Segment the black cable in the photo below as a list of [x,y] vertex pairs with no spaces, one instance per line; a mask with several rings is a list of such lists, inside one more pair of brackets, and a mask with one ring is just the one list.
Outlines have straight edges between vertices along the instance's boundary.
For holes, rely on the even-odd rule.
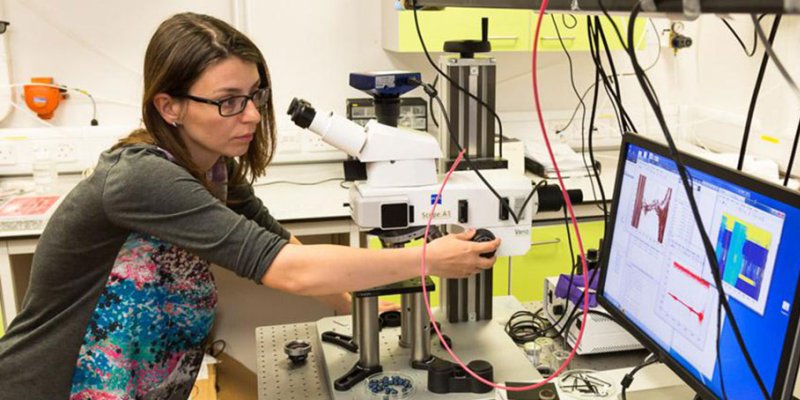
[[[475,100],[494,116],[497,120],[500,139],[499,156],[502,157],[503,130],[501,121],[494,109],[477,97],[459,85],[440,69],[436,65],[432,59],[428,51],[422,35],[418,20],[417,11],[416,0],[412,0],[413,12],[416,29],[421,46],[427,59],[433,68],[444,78],[464,93]],[[443,114],[449,134],[450,138],[459,151],[463,151],[462,147],[458,141],[449,119],[446,115],[446,108],[438,95],[437,91],[432,86],[419,82],[431,99],[436,99],[439,104]],[[500,196],[497,192],[482,175],[479,170],[472,162],[465,152],[463,158],[480,179],[498,199],[501,205],[511,216],[515,223],[520,223],[516,213],[511,208],[506,199]],[[527,200],[520,210],[524,212],[524,207],[527,203]]]
[[[574,319],[583,314],[577,314],[578,310],[582,310],[582,305],[583,299],[586,294],[586,291],[581,291],[581,293],[577,300],[574,304],[574,306],[566,322],[562,328],[558,331],[558,335],[566,338],[565,334],[567,333],[571,324],[574,323]],[[594,280],[596,273],[600,270],[597,268],[588,271],[588,279],[589,285]],[[567,299],[567,304],[569,301],[569,290],[568,288]],[[589,309],[589,313],[592,313],[593,310]],[[580,262],[577,262],[576,265],[580,264]],[[570,288],[572,287],[571,282],[570,283]],[[586,276],[583,277],[586,279]],[[566,312],[563,314],[566,315]]]
[[799,123],[793,143],[789,161],[785,175],[784,182],[784,186],[788,186],[797,150],[798,143],[800,140],[800,123]]
[[576,270],[575,257],[572,242],[570,227],[568,215],[566,207],[563,207],[564,221],[567,238],[568,245],[570,254],[570,259],[573,264],[572,272]]
[[[737,165],[737,169],[740,171],[742,170],[752,124],[753,119],[758,98],[764,78],[767,66],[770,60],[770,56],[769,52],[764,52],[749,107],[746,121]],[[781,14],[777,14],[773,22],[769,38],[769,42],[770,44],[774,43],[781,20]]]
[[[472,170],[499,201],[501,206],[508,212],[517,225],[519,221],[518,213],[524,213],[525,208],[538,187],[538,184],[534,187],[520,208],[516,213],[510,206],[507,200],[501,196],[485,178],[467,155],[464,153],[463,158],[471,170]],[[412,78],[409,82],[419,84],[432,101],[436,100],[442,112],[442,117],[448,130],[450,139],[460,152],[464,151],[458,140],[452,127],[448,114],[444,105],[435,88],[431,85]]]
[[771,59],[783,78],[785,79],[793,93],[800,100],[800,88],[775,52],[772,43],[769,42],[764,32],[755,15],[751,14],[750,16],[756,30],[757,35],[764,47],[766,53],[770,55]]
[[[602,71],[596,64],[594,92],[589,123],[589,129],[588,133],[589,143],[589,150],[592,167],[595,173],[594,175],[597,181],[601,195],[604,222],[604,226],[608,227],[608,211],[604,189],[593,156],[593,139],[594,125],[596,116],[599,91],[599,82]],[[590,39],[589,41],[591,50],[593,53],[594,42],[590,32]],[[591,17],[587,17],[587,24],[591,25]]]
[[[538,323],[531,321],[516,323],[512,321],[521,315],[528,315],[523,312],[516,312],[508,321],[505,328],[506,333],[518,344],[533,341],[539,337],[546,336],[549,331],[553,330],[559,325],[566,315],[566,312],[562,313],[556,321],[552,324],[545,318],[545,323]],[[578,264],[575,260],[570,231],[570,226],[568,221],[566,208],[564,208],[564,220],[570,252],[571,268],[566,298],[569,299],[570,292],[573,288],[572,284]],[[529,316],[535,320],[542,311],[541,307],[537,312]]]
[[[568,219],[566,207],[563,209],[564,215],[564,222],[567,235],[567,239],[570,251],[571,268],[567,292],[565,296],[567,302],[569,302],[569,299],[573,286],[574,277],[577,271],[578,267],[580,263],[576,260],[573,249],[571,236],[570,229],[569,219]],[[567,314],[565,310],[553,324],[553,328],[556,328],[561,322]]]
[[[603,0],[598,0],[598,5],[603,13],[610,22],[615,32],[617,37],[621,43],[624,50],[629,53],[636,52],[632,45],[634,37],[634,31],[628,31],[627,43],[631,44],[631,46],[626,45],[626,41],[620,32],[619,28],[608,12],[602,1]],[[643,91],[651,96],[656,105],[660,106],[660,101],[649,78],[646,74],[641,74],[640,71],[644,72],[638,62],[638,58],[635,59],[637,63],[634,67],[634,72],[638,80],[644,80]],[[629,21],[629,28],[635,28],[635,21]],[[637,5],[641,6],[640,1]]]
[[727,400],[727,393],[725,388],[724,379],[723,367],[721,358],[720,333],[722,327],[721,310],[721,304],[719,301],[717,304],[717,315],[716,322],[717,334],[715,339],[716,357],[716,361],[718,365],[720,380],[720,384],[722,395],[723,400]]
[[639,365],[635,367],[628,373],[624,376],[621,382],[621,388],[622,386],[621,395],[622,400],[627,400],[626,391],[630,386],[633,380],[635,374],[640,370],[659,361],[656,357],[654,357],[648,361],[646,361]]
[[[519,218],[512,208],[510,206],[507,199],[502,197],[485,178],[478,168],[474,165],[469,157],[464,153],[463,158],[467,163],[470,169],[474,171],[477,176],[499,201],[501,206],[508,212],[517,225],[519,222]],[[440,97],[437,94],[431,98],[435,99],[439,105],[442,112],[442,116],[450,134],[450,138],[459,151],[463,153],[463,149],[459,143],[452,128],[451,122],[448,116],[444,105]],[[521,213],[525,211],[524,207],[530,199],[535,189],[535,187],[519,211]]]
[[[715,251],[705,230],[690,181],[689,175],[668,128],[662,111],[652,91],[652,85],[648,85],[646,74],[639,63],[634,50],[629,48],[628,53],[642,89],[656,116],[668,144],[670,154],[676,164],[683,186],[688,198],[696,227],[699,231],[719,297],[719,301],[722,303],[739,347],[742,351],[749,369],[755,378],[765,399],[770,399],[769,392],[759,374],[745,345],[724,291],[720,275],[720,270]],[[628,27],[628,40],[633,41],[633,31],[636,18],[641,11],[641,3],[637,3],[631,14]],[[618,33],[618,28],[612,18],[609,19]],[[717,329],[717,337],[722,333]],[[602,1],[598,3],[602,6]]]
[[[576,28],[578,24],[578,20],[576,16],[572,14],[563,14],[562,12],[561,16],[562,22],[565,27],[566,28],[570,30]],[[571,25],[567,24],[566,19],[567,15],[568,16],[573,20],[573,24]],[[558,28],[555,19],[553,22],[557,30]],[[552,13],[551,16],[553,15]]]
[[[586,159],[585,144],[584,136],[585,130],[586,106],[577,88],[575,81],[573,60],[564,42],[554,15],[550,14],[560,45],[568,61],[570,82],[574,93],[579,101],[578,107],[582,109],[581,126],[581,157],[588,176],[592,176],[592,172]],[[595,188],[594,180],[590,178],[589,180],[592,193],[594,199],[597,199],[597,194]],[[571,124],[572,120],[570,120],[565,128],[561,130],[557,130],[555,134],[558,134],[567,128]],[[595,205],[603,210],[599,204]],[[565,16],[562,13],[562,18]]]
[[[621,134],[626,131],[624,120],[620,111],[620,103],[614,90],[608,78],[600,56],[600,28],[598,28],[599,22],[592,23],[592,17],[587,17],[588,35],[589,40],[590,54],[595,65],[599,72],[602,79],[603,87],[614,111],[619,127]],[[598,21],[598,17],[594,17],[595,21]]]
[[539,337],[543,337],[550,328],[552,326],[547,318],[541,315],[543,309],[541,308],[534,312],[524,310],[515,312],[508,321],[505,326],[505,331],[516,344],[522,344],[534,341]]
[[[657,65],[660,60],[662,43],[660,34],[652,19],[648,19],[649,22],[656,36],[658,43],[658,50],[655,58],[647,68],[645,68],[645,71],[650,71]],[[579,97],[579,104],[574,109],[566,125],[555,132],[558,133],[565,131],[573,122],[582,103],[585,98],[593,88],[595,84],[591,84],[584,92],[583,95]],[[635,76],[635,73],[631,72],[632,73],[622,73],[616,78],[622,77]]]
[[[660,59],[661,55],[662,42],[661,41],[661,35],[651,18],[649,18],[648,21],[650,24],[657,39],[657,48],[656,57],[653,61],[644,71],[649,71],[657,65]],[[628,76],[628,74],[623,74],[620,76]],[[630,75],[635,75],[634,73]]]
[[[575,324],[582,315],[582,313],[578,314],[578,310],[582,310],[581,303],[586,292],[582,291],[581,294],[575,303],[571,313],[564,325],[558,332],[558,335],[562,337],[565,343],[568,343],[569,329],[570,331],[572,325]],[[586,314],[597,315],[607,318],[612,321],[615,321],[611,315],[603,311],[588,309]],[[595,269],[589,272],[589,283],[593,280],[598,269]],[[568,289],[567,302],[569,302],[569,291]],[[557,326],[560,321],[560,318],[559,321],[553,325]],[[562,316],[566,315],[566,311]]]
[[[631,130],[636,131],[632,121],[626,111],[623,104],[616,70],[604,32],[599,17],[594,16],[595,24],[589,23],[588,27],[590,40],[590,52],[596,67],[600,69],[601,75],[606,93],[611,102],[613,108],[619,125],[621,134]],[[611,74],[607,74],[603,64],[600,49],[600,43],[599,39],[602,40],[603,48],[612,72]],[[612,86],[612,80],[614,85]]]
[[[606,37],[604,30],[600,21],[600,16],[595,16],[595,27],[603,43],[603,47],[611,72],[611,78],[606,78],[613,80],[615,90],[613,93],[618,104],[621,121],[620,121],[623,125],[624,131],[638,131],[624,107],[621,90],[619,84],[619,80],[615,77],[618,75],[615,66]],[[597,56],[598,62],[600,59],[599,46],[596,46]]]
[[[439,124],[435,117],[433,102],[428,101],[429,107],[429,113],[432,121],[438,130]],[[434,87],[437,83],[440,75],[436,75],[432,84]],[[501,136],[501,140],[502,142],[502,138]]]
[[546,185],[547,183],[546,179],[543,179],[538,182],[535,185],[522,204],[522,205],[519,210],[520,214],[524,212],[524,210],[528,203],[532,198],[534,194],[538,191],[538,189]]
[[[757,50],[758,46],[758,41],[757,32],[754,28],[753,37],[753,47],[752,51],[747,49],[747,47],[740,36],[736,31],[725,18],[720,17],[720,19],[734,36],[742,48],[746,56],[750,58],[754,56]],[[767,14],[763,14],[757,18],[759,23]]]
[[436,71],[449,82],[458,89],[476,101],[490,113],[496,119],[498,126],[498,133],[500,137],[499,146],[499,155],[502,159],[503,151],[503,131],[502,122],[500,118],[493,108],[475,95],[471,93],[466,89],[461,86],[451,78],[443,71],[438,67],[431,57],[423,38],[419,24],[417,12],[417,0],[412,0],[413,15],[415,26],[420,43],[427,60]]

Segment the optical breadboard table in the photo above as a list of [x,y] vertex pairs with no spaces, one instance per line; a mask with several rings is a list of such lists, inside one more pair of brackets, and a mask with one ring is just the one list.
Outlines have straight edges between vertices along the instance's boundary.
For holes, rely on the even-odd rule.
[[[259,400],[342,399],[356,399],[363,383],[346,392],[338,392],[332,389],[332,381],[347,372],[359,358],[357,354],[347,352],[327,343],[321,344],[319,332],[331,330],[346,334],[350,334],[351,316],[328,317],[315,322],[260,327],[256,329],[256,341],[258,356],[258,380]],[[542,379],[525,357],[523,351],[514,344],[502,329],[512,313],[523,309],[534,310],[539,309],[539,302],[520,304],[514,297],[495,297],[493,307],[494,317],[492,321],[452,324],[440,321],[443,332],[452,338],[454,351],[465,363],[479,358],[488,361],[494,366],[495,382],[516,381],[527,382]],[[398,346],[399,328],[388,328],[381,331],[381,362],[385,373],[397,372],[414,378],[417,390],[413,399],[496,399],[494,391],[481,395],[458,393],[446,395],[433,394],[427,391],[427,378],[425,372],[411,370],[408,366],[409,350]],[[633,351],[613,354],[578,357],[571,364],[571,368],[601,370],[627,369],[640,363],[647,353],[643,351]],[[283,350],[285,343],[296,339],[308,340],[312,347],[305,364],[297,367],[290,362]],[[434,337],[431,350],[433,354],[446,360],[450,359]]]

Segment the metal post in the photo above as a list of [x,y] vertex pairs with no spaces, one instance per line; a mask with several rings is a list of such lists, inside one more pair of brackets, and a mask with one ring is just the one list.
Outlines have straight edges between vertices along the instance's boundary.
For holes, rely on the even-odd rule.
[[357,305],[359,332],[359,352],[360,357],[359,366],[367,368],[372,368],[380,365],[379,344],[378,309],[378,297],[359,297],[356,301]]

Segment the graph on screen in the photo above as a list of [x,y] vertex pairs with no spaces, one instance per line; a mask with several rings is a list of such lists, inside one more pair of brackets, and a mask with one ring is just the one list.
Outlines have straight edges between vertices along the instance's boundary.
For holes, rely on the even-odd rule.
[[668,186],[661,197],[655,192],[658,190],[651,190],[647,184],[647,176],[643,175],[639,175],[631,225],[639,230],[642,217],[647,215],[648,213],[653,212],[657,223],[656,230],[658,243],[663,243],[666,226],[669,213],[670,202],[672,194],[672,189]]
[[704,348],[709,323],[715,323],[708,318],[714,313],[707,309],[713,302],[715,290],[711,283],[704,279],[696,272],[678,262],[673,262],[664,281],[664,287],[658,307],[658,312],[673,328],[679,334],[699,348]]
[[717,258],[719,263],[723,281],[736,288],[752,299],[757,300],[761,291],[767,260],[772,239],[771,233],[752,224],[748,223],[729,214],[723,214],[716,247]]

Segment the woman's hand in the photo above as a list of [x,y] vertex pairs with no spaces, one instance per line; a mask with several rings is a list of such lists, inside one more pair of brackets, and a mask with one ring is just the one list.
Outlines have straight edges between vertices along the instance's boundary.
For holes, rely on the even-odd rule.
[[476,232],[473,228],[458,234],[451,234],[435,240],[428,244],[426,265],[429,273],[444,278],[465,278],[481,271],[493,267],[497,257],[486,258],[479,255],[496,251],[500,244],[500,238],[487,242],[476,242],[470,241]]
[[381,313],[389,311],[400,311],[400,305],[396,303],[388,301],[383,300],[379,300],[379,306],[378,304],[379,313]]

